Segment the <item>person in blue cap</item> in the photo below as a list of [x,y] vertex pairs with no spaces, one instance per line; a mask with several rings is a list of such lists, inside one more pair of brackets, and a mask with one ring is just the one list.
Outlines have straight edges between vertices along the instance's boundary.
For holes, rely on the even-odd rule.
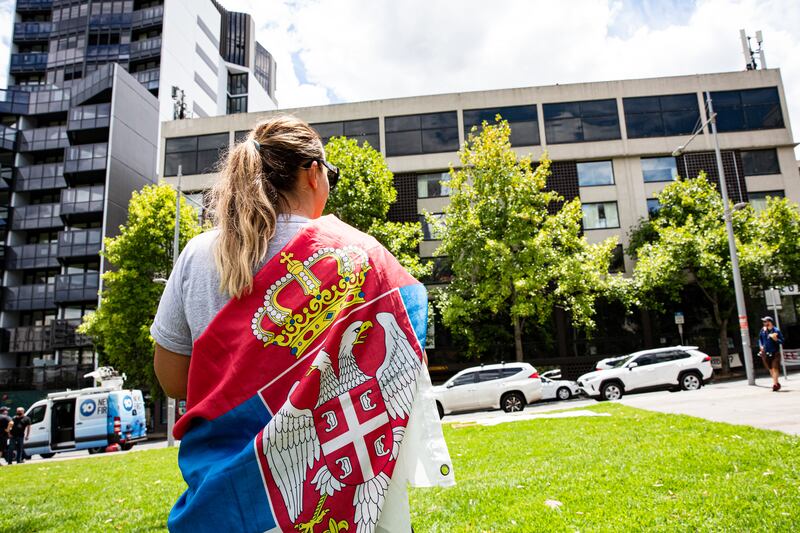
[[773,318],[769,315],[762,318],[763,326],[759,334],[759,353],[765,366],[769,372],[773,380],[773,391],[779,391],[781,387],[779,380],[780,358],[780,346],[784,343],[784,338],[779,329],[775,327]]

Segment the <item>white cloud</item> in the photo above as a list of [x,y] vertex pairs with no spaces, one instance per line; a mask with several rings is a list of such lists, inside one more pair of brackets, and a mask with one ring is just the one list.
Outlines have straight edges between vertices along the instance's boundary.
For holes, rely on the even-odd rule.
[[[296,1],[288,4],[276,1],[222,0],[226,7],[251,12],[257,21],[259,40],[275,55],[278,62],[278,97],[281,107],[286,107],[426,94],[591,81],[742,70],[744,66],[738,32],[740,28],[763,30],[768,65],[781,68],[792,123],[800,127],[800,14],[800,3],[792,0],[671,0],[665,9],[664,2],[615,0],[605,3],[589,0],[488,2],[476,0],[449,1],[407,0],[400,2],[385,0]],[[292,56],[301,61],[302,68],[294,69]]]
[[[744,68],[738,33],[739,28],[763,29],[768,65],[782,70],[791,122],[800,129],[800,3],[795,0],[611,0],[607,3],[594,0],[505,0],[497,3],[483,0],[336,0],[221,0],[226,8],[254,14],[258,38],[278,61],[277,95],[281,108],[447,92],[739,70]],[[12,0],[0,0],[0,25],[10,25],[6,14],[13,4]],[[0,69],[5,73],[7,56],[0,38]]]

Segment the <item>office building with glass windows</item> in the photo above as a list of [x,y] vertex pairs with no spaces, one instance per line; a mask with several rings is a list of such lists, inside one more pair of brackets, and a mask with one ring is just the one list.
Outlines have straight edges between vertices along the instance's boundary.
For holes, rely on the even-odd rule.
[[173,87],[183,92],[186,118],[275,109],[275,62],[265,48],[255,41],[255,25],[250,15],[228,11],[214,0],[17,0],[15,9],[7,89],[0,91],[0,236],[2,240],[2,307],[0,311],[0,392],[74,387],[85,383],[80,376],[93,368],[95,355],[91,340],[75,333],[83,315],[97,307],[101,273],[109,268],[100,255],[104,237],[114,236],[125,221],[131,192],[156,181],[160,122],[174,118]]
[[[450,166],[459,167],[458,152],[471,128],[499,114],[511,124],[511,144],[520,155],[531,153],[536,160],[546,152],[553,162],[547,186],[567,200],[580,197],[583,208],[583,231],[591,243],[613,236],[620,238],[612,269],[630,273],[633,260],[625,253],[631,228],[659,207],[653,195],[679,176],[696,176],[701,170],[718,183],[718,174],[711,136],[707,126],[678,158],[671,155],[707,119],[705,92],[710,92],[718,118],[719,137],[730,200],[764,206],[766,196],[786,196],[800,201],[800,182],[780,70],[751,71],[445,94],[284,110],[311,123],[325,140],[337,134],[367,141],[384,155],[394,175],[398,198],[388,214],[395,221],[421,221],[425,239],[420,246],[420,256],[434,263],[433,275],[425,282],[432,285],[448,282],[448,258],[437,256],[438,236],[426,223],[422,213],[441,214],[448,203],[447,173]],[[214,182],[213,163],[219,151],[238,141],[251,126],[272,113],[253,113],[231,117],[172,122],[162,126],[160,173],[169,179],[183,166],[183,186],[202,194]],[[550,341],[531,345],[529,352],[540,356],[598,355],[673,342],[678,333],[644,313],[632,317],[614,308],[598,313],[599,328],[591,340],[570,328],[563,312],[556,310]],[[433,365],[438,355],[447,359],[454,342],[437,322],[435,349],[430,350]],[[513,349],[496,355],[497,359],[513,357]]]

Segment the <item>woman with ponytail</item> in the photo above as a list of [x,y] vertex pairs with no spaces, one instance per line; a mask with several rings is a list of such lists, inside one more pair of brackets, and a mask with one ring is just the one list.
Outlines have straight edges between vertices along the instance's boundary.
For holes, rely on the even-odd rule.
[[410,531],[406,483],[422,486],[453,484],[452,470],[433,402],[429,398],[430,379],[423,363],[427,305],[426,290],[375,240],[331,216],[321,216],[339,171],[326,160],[321,139],[307,123],[292,117],[279,116],[260,123],[227,154],[211,196],[215,228],[191,240],[180,255],[167,284],[151,332],[156,344],[154,371],[168,396],[187,399],[187,411],[176,424],[174,435],[181,440],[179,464],[188,488],[171,511],[168,524],[171,531],[403,531]]

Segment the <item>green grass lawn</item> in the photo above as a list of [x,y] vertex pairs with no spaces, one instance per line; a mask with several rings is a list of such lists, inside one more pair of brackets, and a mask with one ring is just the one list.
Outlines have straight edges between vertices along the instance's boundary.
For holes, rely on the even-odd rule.
[[[414,490],[411,496],[412,520],[416,531],[628,531],[643,530],[682,531],[791,531],[800,519],[800,438],[747,427],[708,422],[690,417],[651,413],[612,403],[591,408],[613,416],[538,420],[489,426],[444,426],[453,459],[458,484],[455,488]],[[0,531],[162,531],[169,509],[184,487],[176,466],[176,450],[156,450],[63,462],[47,462],[0,469],[4,505],[0,506]],[[562,502],[556,509],[546,506],[546,500]]]

